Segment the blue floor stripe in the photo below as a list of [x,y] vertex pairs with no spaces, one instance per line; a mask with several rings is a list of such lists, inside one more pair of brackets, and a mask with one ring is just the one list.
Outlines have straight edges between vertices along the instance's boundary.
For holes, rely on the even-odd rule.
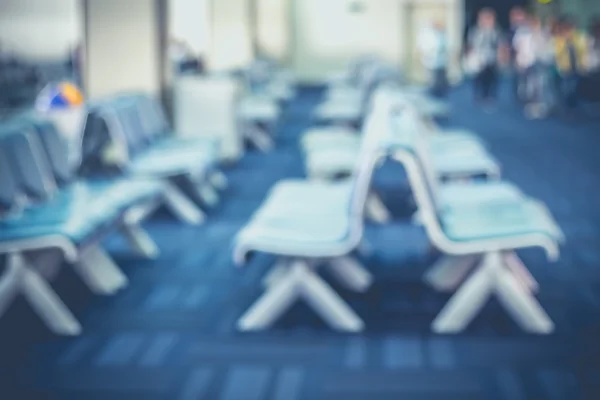
[[239,366],[232,369],[229,374],[222,394],[219,400],[261,400],[266,397],[269,381],[271,377],[271,372],[268,368],[260,366],[251,367],[247,366],[243,367]]
[[163,333],[165,334],[160,334],[153,338],[144,354],[140,360],[140,365],[144,367],[159,367],[164,363],[170,352],[177,344],[180,339],[179,334],[169,333]]
[[199,286],[192,289],[186,296],[183,301],[183,305],[186,309],[195,310],[201,308],[208,300],[210,295],[208,287],[204,286]]
[[101,367],[127,366],[132,364],[136,355],[142,347],[144,339],[144,336],[140,334],[127,333],[123,334],[120,334],[110,339],[97,358],[94,365]]
[[500,370],[496,375],[497,382],[501,392],[504,400],[527,400],[527,396],[524,388],[520,381],[518,376],[512,371],[508,370]]
[[433,339],[429,342],[429,355],[431,360],[432,366],[438,368],[447,369],[451,369],[456,368],[457,364],[455,350],[451,341],[447,339],[437,338]]
[[366,341],[364,338],[352,338],[347,345],[344,363],[347,368],[352,369],[360,369],[365,367],[367,360],[368,351]]
[[181,289],[177,287],[169,286],[160,286],[154,289],[146,301],[145,308],[150,311],[153,311],[158,309],[169,308],[173,306],[177,298],[181,293]]
[[397,337],[384,340],[383,345],[383,363],[385,367],[390,369],[409,368],[421,368],[424,364],[423,344],[420,339],[414,338],[400,338]]
[[302,368],[296,367],[288,367],[280,371],[276,383],[272,400],[300,400],[301,392],[304,382],[305,376],[305,372]]
[[215,376],[215,372],[209,368],[200,368],[192,371],[185,383],[179,400],[211,400],[207,397],[209,388]]
[[95,338],[88,336],[83,337],[79,338],[74,342],[61,354],[57,360],[57,365],[66,366],[75,364],[79,362],[91,348],[95,341]]

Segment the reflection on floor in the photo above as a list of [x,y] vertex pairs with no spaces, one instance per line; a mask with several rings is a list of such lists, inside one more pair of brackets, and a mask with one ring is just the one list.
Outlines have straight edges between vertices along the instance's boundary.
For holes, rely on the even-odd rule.
[[169,399],[275,400],[496,399],[501,400],[542,399],[571,400],[600,398],[600,177],[600,130],[597,123],[583,122],[568,125],[559,121],[526,121],[510,104],[490,115],[473,109],[467,89],[458,89],[452,96],[453,110],[450,124],[474,129],[484,137],[503,166],[506,177],[521,186],[526,192],[545,201],[561,224],[569,240],[559,263],[549,265],[538,251],[521,253],[541,285],[540,300],[558,326],[555,336],[534,338],[523,334],[493,302],[463,335],[438,337],[429,333],[429,324],[448,297],[431,292],[419,279],[425,268],[435,257],[421,229],[408,224],[411,201],[401,167],[389,164],[377,173],[377,184],[397,218],[389,227],[369,226],[368,235],[376,253],[367,261],[378,281],[367,296],[341,292],[365,320],[369,330],[362,337],[333,334],[307,309],[299,305],[271,332],[247,335],[236,333],[233,323],[260,293],[259,281],[272,260],[258,255],[245,270],[232,267],[230,243],[233,236],[278,179],[304,175],[296,139],[309,124],[308,115],[320,98],[318,90],[306,89],[288,109],[278,133],[278,149],[269,155],[250,153],[229,173],[231,184],[226,200],[203,227],[183,227],[165,216],[148,222],[149,231],[164,250],[158,262],[141,261],[130,256],[119,237],[109,241],[108,247],[131,278],[131,287],[114,298],[97,299],[84,292],[76,278],[66,268],[56,287],[81,319],[86,332],[78,339],[51,338],[23,304],[15,306],[0,322],[0,399]]

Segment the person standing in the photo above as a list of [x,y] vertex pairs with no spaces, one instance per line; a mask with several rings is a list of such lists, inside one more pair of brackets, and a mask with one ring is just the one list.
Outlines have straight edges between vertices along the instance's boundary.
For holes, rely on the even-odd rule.
[[510,25],[508,39],[510,50],[512,85],[512,89],[516,98],[520,103],[524,103],[526,100],[526,94],[524,90],[526,77],[523,70],[518,67],[518,63],[519,53],[522,51],[514,45],[514,38],[521,31],[529,29],[528,24],[528,13],[521,7],[517,6],[512,8],[509,15]]
[[578,31],[574,22],[568,16],[561,19],[561,28],[559,34],[555,39],[555,51],[556,63],[559,76],[559,88],[561,100],[565,111],[569,113],[575,110],[578,105],[578,95],[579,83],[588,66],[588,42],[584,34]]
[[596,74],[600,73],[600,17],[595,17],[591,25],[590,33],[589,54],[589,68],[592,74]]
[[583,79],[581,85],[581,94],[584,99],[587,100],[590,114],[594,116],[600,116],[600,18],[596,17],[592,21],[589,34],[587,74]]
[[475,74],[474,81],[474,91],[475,101],[483,105],[486,111],[492,111],[496,105],[500,63],[506,56],[506,48],[505,41],[501,32],[497,25],[495,12],[492,9],[486,8],[479,12],[478,17],[477,25],[469,32],[467,46],[467,56]]
[[518,31],[513,39],[513,46],[516,50],[515,68],[521,77],[521,97],[525,104],[525,113],[528,118],[534,119],[541,118],[546,116],[551,106],[550,94],[548,92],[550,88],[549,84],[550,76],[549,72],[551,59],[551,39],[549,33],[543,28],[540,18],[531,15],[528,19],[527,28],[522,28]]

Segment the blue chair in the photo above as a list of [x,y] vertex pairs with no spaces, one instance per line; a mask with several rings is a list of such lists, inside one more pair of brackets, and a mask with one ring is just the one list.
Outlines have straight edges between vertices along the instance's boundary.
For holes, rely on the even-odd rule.
[[[83,166],[87,174],[107,175],[112,168],[116,173],[130,177],[162,180],[167,189],[165,191],[165,205],[180,219],[191,224],[200,224],[206,215],[190,196],[202,197],[205,193],[203,189],[206,182],[206,173],[209,169],[208,162],[192,152],[180,152],[176,148],[152,149],[148,138],[144,136],[142,123],[136,110],[135,102],[130,99],[118,99],[93,105],[89,110],[82,145],[85,162]],[[207,199],[206,203],[214,203],[214,199]],[[181,182],[186,183],[183,188]]]
[[[138,204],[161,192],[139,191],[133,190],[116,201],[110,196],[100,196],[98,191],[82,185],[74,189],[61,190],[55,181],[37,134],[31,124],[13,123],[4,127],[0,133],[0,157],[3,161],[1,179],[2,195],[5,211],[0,222],[0,254],[7,254],[9,266],[6,285],[1,285],[4,289],[3,298],[9,300],[19,294],[23,294],[47,325],[54,333],[65,335],[79,334],[81,326],[38,271],[38,265],[29,255],[34,252],[60,251],[64,260],[70,264],[94,293],[105,295],[113,294],[128,285],[128,279],[115,264],[101,247],[102,239],[121,226],[128,209],[125,204]],[[122,199],[127,196],[131,199],[128,203]]]
[[[25,179],[32,174],[28,171],[20,172],[13,165],[14,159],[11,155],[15,148],[22,147],[22,138],[16,138],[17,132],[3,132],[0,141],[0,175],[4,207],[13,212],[5,213],[0,221],[0,253],[7,256],[7,270],[0,285],[3,302],[0,306],[0,312],[4,311],[10,304],[15,296],[20,294],[24,296],[53,333],[64,335],[75,335],[81,332],[81,326],[66,306],[39,273],[37,269],[26,256],[29,252],[55,249],[59,249],[67,261],[74,263],[79,260],[81,246],[97,232],[107,228],[108,222],[115,218],[116,214],[97,209],[93,210],[80,204],[74,204],[68,199],[57,195],[48,206],[42,204],[25,206],[24,201],[24,192],[43,194],[44,190],[30,186],[35,180]],[[126,280],[122,277],[111,282],[114,292],[125,284]],[[26,157],[26,161],[35,162],[33,157]]]
[[165,148],[174,148],[179,151],[192,152],[203,159],[208,165],[210,169],[208,173],[210,183],[218,189],[225,189],[227,186],[227,180],[224,174],[219,170],[218,166],[220,154],[220,141],[204,138],[182,138],[177,136],[170,127],[163,109],[158,100],[148,94],[138,93],[132,93],[119,96],[123,98],[131,98],[135,102],[138,114],[141,121],[143,135],[151,142],[153,146],[160,149]]
[[124,212],[123,224],[121,230],[135,251],[147,258],[155,258],[160,254],[157,246],[141,226],[142,221],[156,210],[164,201],[164,186],[160,180],[144,179],[131,179],[119,177],[112,179],[79,179],[77,175],[77,165],[70,165],[68,159],[64,156],[69,147],[67,142],[52,122],[38,117],[30,117],[25,119],[35,130],[42,145],[46,159],[57,183],[61,190],[72,192],[76,195],[82,196],[76,193],[87,193],[95,198],[101,198],[107,206]]
[[[144,174],[156,172],[156,163],[164,163],[172,160],[187,159],[191,165],[197,166],[180,177],[185,181],[184,188],[191,189],[191,196],[198,199],[203,206],[214,207],[220,202],[219,195],[214,188],[211,179],[215,174],[215,169],[218,163],[216,148],[207,141],[203,141],[202,145],[198,147],[198,142],[183,144],[177,140],[167,140],[156,143],[156,135],[146,129],[143,117],[140,112],[139,99],[133,98],[119,97],[117,102],[122,124],[127,141],[129,151],[134,157],[131,167],[138,173]],[[197,169],[199,164],[202,169]]]

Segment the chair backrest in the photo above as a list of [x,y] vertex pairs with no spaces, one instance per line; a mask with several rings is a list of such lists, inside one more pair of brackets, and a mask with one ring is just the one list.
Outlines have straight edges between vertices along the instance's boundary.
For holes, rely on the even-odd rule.
[[439,191],[439,181],[432,161],[431,154],[426,136],[423,131],[428,128],[420,117],[415,109],[407,105],[405,112],[395,118],[394,125],[394,134],[398,136],[401,141],[406,147],[410,147],[419,165],[420,171],[420,176],[423,180],[423,184],[427,192],[428,197],[433,212],[437,212],[439,205],[438,195]]
[[148,142],[152,142],[153,140],[169,131],[169,124],[163,109],[158,100],[151,95],[143,92],[128,92],[120,95],[116,98],[122,101],[128,101],[133,102],[141,125],[141,134]]
[[144,128],[137,106],[137,102],[131,98],[127,99],[120,99],[116,100],[113,106],[117,114],[122,134],[126,140],[129,151],[132,155],[145,149],[152,139],[144,135]]
[[369,194],[373,175],[377,163],[380,158],[386,155],[385,149],[383,145],[384,140],[378,140],[387,137],[390,127],[389,110],[379,110],[368,115],[363,126],[363,136],[361,147],[352,179],[352,191],[349,204],[349,217],[350,223],[348,235],[348,239],[351,245],[358,245],[362,237],[364,228],[364,215]]
[[365,120],[362,130],[362,136],[359,154],[353,175],[353,195],[350,212],[353,215],[359,216],[362,219],[376,162],[385,155],[385,149],[391,129],[391,114],[393,110],[390,103],[380,105],[369,113]]
[[119,99],[98,105],[94,112],[97,122],[99,130],[104,131],[103,136],[107,137],[113,146],[117,147],[124,158],[123,162],[128,162],[135,154],[143,149],[146,145],[146,140],[141,135],[141,125],[135,109],[135,103],[130,99]]
[[144,133],[150,138],[154,139],[165,134],[170,131],[169,123],[164,110],[158,99],[148,94],[142,94],[137,97],[137,104],[138,110],[143,126]]
[[81,161],[79,167],[79,173],[86,176],[105,173],[107,168],[115,165],[108,165],[105,157],[106,151],[109,147],[114,147],[119,149],[119,153],[124,156],[123,162],[127,161],[129,157],[127,144],[123,137],[117,133],[117,128],[110,129],[110,126],[114,124],[111,119],[107,117],[104,103],[98,104],[90,105],[87,114],[81,142]]
[[351,62],[348,66],[349,73],[353,83],[359,83],[361,77],[362,72],[363,74],[364,69],[373,64],[380,62],[378,58],[374,56],[370,55],[366,55],[358,58]]
[[387,87],[391,83],[398,81],[397,77],[397,73],[392,67],[382,63],[371,63],[363,69],[361,76],[359,88],[362,96],[362,104],[363,110],[368,110],[372,103],[372,99],[381,87]]
[[18,132],[10,135],[6,138],[6,144],[7,158],[15,174],[15,180],[19,189],[27,196],[27,199],[34,202],[45,201],[53,197],[57,190],[57,185],[55,180],[48,160],[35,130],[31,124],[19,123],[14,125]]
[[6,134],[2,134],[0,137],[0,219],[4,216],[8,215],[17,210],[19,206],[19,191],[15,181],[14,172],[8,159],[7,138]]
[[397,142],[412,147],[423,167],[429,184],[435,195],[437,193],[438,181],[431,155],[429,146],[428,137],[432,128],[427,121],[410,101],[410,99],[399,96],[393,87],[387,87],[384,85],[376,90],[371,101],[371,109],[375,109],[385,104],[397,111],[402,110],[394,115],[393,122],[394,127],[390,133],[396,137]]
[[67,140],[58,130],[52,121],[39,118],[30,117],[28,120],[36,131],[55,179],[60,186],[72,182],[76,179],[76,170],[74,165],[70,164],[68,156],[69,148],[69,144]]
[[378,85],[373,91],[368,103],[367,113],[375,112],[376,111],[391,104],[394,105],[399,102],[396,102],[393,96],[393,88],[391,88],[387,85],[383,84],[384,85]]

